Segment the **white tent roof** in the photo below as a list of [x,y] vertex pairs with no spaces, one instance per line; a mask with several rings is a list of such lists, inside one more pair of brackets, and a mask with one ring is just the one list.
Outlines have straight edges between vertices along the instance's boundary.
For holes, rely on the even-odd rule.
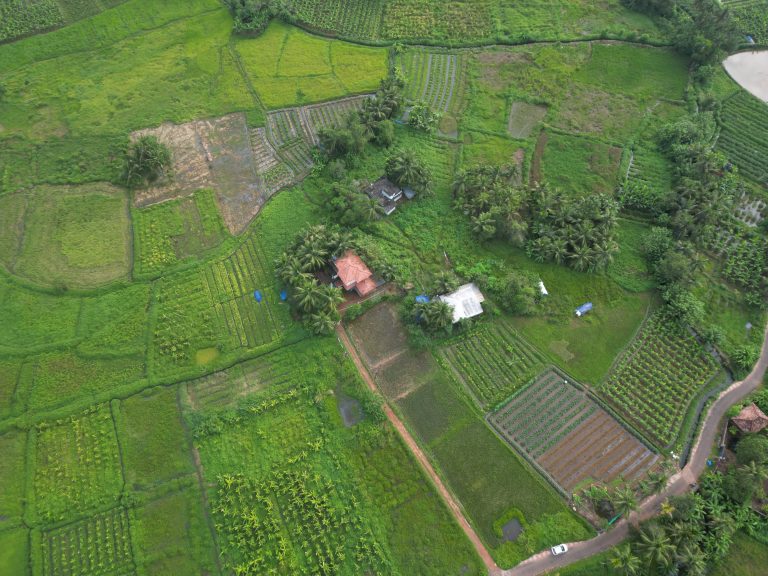
[[473,282],[462,286],[452,293],[439,296],[440,300],[447,303],[453,310],[453,324],[463,319],[477,316],[483,312],[481,304],[484,300],[484,296]]

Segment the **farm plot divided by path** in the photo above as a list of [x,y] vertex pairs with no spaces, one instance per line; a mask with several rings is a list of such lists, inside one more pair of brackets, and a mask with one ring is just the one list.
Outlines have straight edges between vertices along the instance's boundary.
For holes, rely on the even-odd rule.
[[650,440],[660,446],[665,446],[674,441],[689,405],[698,392],[714,378],[719,372],[717,363],[701,346],[694,336],[656,315],[650,319],[613,368],[604,383],[600,386],[599,393],[618,409],[627,420]]
[[545,362],[543,356],[506,323],[498,323],[491,328],[480,329],[442,349],[442,354],[456,374],[469,386],[478,400],[487,407],[500,402],[519,389],[544,368]]
[[569,381],[558,371],[551,369],[543,373],[532,384],[489,417],[490,422],[508,442],[537,462],[564,491],[570,492],[578,485],[588,479],[609,482],[620,476],[628,480],[636,480],[656,462],[658,457],[601,408],[582,390]]

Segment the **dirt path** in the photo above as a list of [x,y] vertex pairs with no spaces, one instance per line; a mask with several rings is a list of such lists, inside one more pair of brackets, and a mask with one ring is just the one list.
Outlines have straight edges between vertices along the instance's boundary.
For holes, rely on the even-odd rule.
[[628,521],[623,519],[610,531],[587,541],[570,543],[568,553],[562,556],[554,557],[547,551],[535,555],[512,569],[499,572],[502,576],[537,576],[602,552],[618,544],[627,537],[630,523],[634,524],[657,515],[660,510],[661,503],[669,497],[685,493],[689,487],[704,471],[723,418],[730,407],[753,391],[760,385],[768,367],[768,327],[767,325],[760,358],[753,370],[744,380],[735,383],[719,395],[718,399],[711,406],[704,422],[701,432],[693,449],[688,463],[681,471],[670,478],[664,491],[643,501],[637,511],[630,516]]
[[[415,457],[423,470],[432,481],[458,523],[465,533],[475,548],[490,574],[501,574],[501,573],[477,534],[464,516],[461,507],[436,473],[428,459],[399,418],[392,410],[389,405],[385,403],[383,409],[389,421],[396,430],[408,448]],[[379,394],[376,384],[364,365],[341,324],[338,324],[336,331],[340,341],[345,348],[360,374],[372,392]]]

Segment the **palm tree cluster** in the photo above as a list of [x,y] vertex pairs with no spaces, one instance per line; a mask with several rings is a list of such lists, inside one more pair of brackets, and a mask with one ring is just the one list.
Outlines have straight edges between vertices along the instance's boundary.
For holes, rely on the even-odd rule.
[[417,156],[412,150],[401,150],[389,156],[386,162],[385,171],[387,178],[396,185],[402,188],[409,187],[419,194],[426,194],[430,192],[432,184],[432,177],[429,169],[422,159]]
[[453,310],[451,306],[439,299],[436,298],[424,303],[417,303],[414,308],[415,320],[422,325],[426,332],[434,334],[439,333],[450,333],[453,325]]
[[330,196],[327,206],[332,213],[334,222],[344,227],[353,227],[367,224],[380,217],[383,209],[377,200],[360,191],[353,183],[345,182],[338,182],[331,185]]
[[342,290],[329,285],[321,285],[313,274],[327,265],[332,256],[339,254],[351,246],[351,239],[348,234],[322,225],[317,225],[308,229],[294,240],[275,262],[278,277],[291,288],[291,298],[299,314],[309,329],[318,334],[331,332],[340,319],[338,305],[343,301]]
[[527,231],[527,224],[523,216],[527,195],[526,191],[513,185],[517,170],[515,166],[498,166],[482,165],[465,170],[459,170],[452,185],[452,190],[455,207],[471,218],[472,232],[480,239],[503,238],[508,239],[518,246],[524,243]]
[[321,149],[327,158],[348,158],[358,156],[363,153],[368,142],[372,141],[381,147],[389,147],[394,141],[394,126],[391,119],[401,111],[403,99],[402,94],[404,83],[399,74],[391,73],[381,82],[379,89],[373,97],[365,101],[361,110],[350,112],[339,127],[324,127],[318,133]]
[[546,187],[538,187],[531,191],[530,209],[531,213],[531,226],[527,250],[530,256],[539,262],[550,260],[560,264],[565,264],[579,271],[594,271],[604,269],[611,263],[619,248],[615,238],[618,210],[618,203],[606,194],[595,194],[579,198],[573,198],[565,195],[561,192],[552,192]]
[[[680,576],[702,576],[708,572],[709,567],[727,554],[736,531],[742,528],[751,534],[763,528],[761,519],[747,505],[730,497],[725,475],[709,474],[703,478],[698,492],[671,498],[663,504],[660,516],[645,523],[628,544],[617,547],[607,562],[619,574],[627,576],[648,576],[674,574]],[[761,471],[759,477],[765,478]]]

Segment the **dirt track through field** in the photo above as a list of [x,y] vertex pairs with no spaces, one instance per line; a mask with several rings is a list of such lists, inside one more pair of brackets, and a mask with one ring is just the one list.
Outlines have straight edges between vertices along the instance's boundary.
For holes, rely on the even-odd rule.
[[[392,410],[388,404],[384,404],[383,409],[389,421],[401,437],[424,471],[434,484],[440,495],[476,550],[490,574],[496,574],[500,571],[477,534],[465,517],[460,506],[435,471],[428,459],[399,418]],[[380,394],[373,379],[363,363],[341,324],[338,324],[336,331],[339,339],[354,363],[359,373],[371,391]]]

